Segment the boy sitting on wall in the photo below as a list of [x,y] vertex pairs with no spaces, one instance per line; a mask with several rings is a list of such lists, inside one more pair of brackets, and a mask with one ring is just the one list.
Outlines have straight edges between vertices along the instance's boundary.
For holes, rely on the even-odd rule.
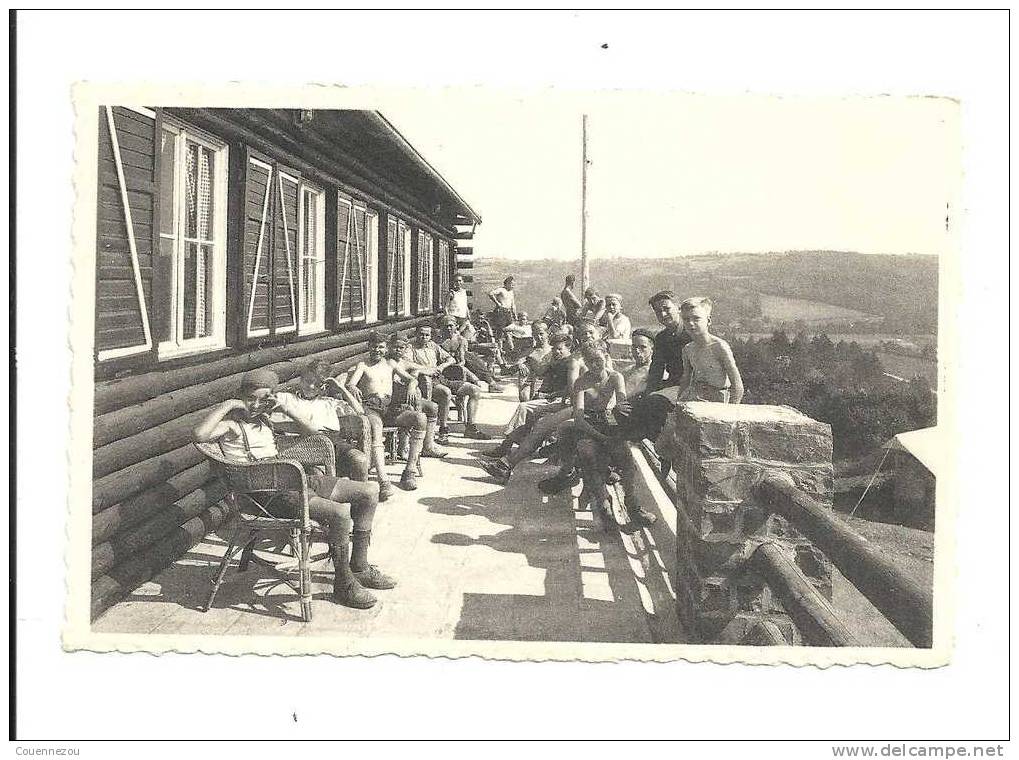
[[684,386],[679,395],[679,401],[705,401],[740,404],[744,391],[741,375],[736,365],[730,345],[724,340],[709,333],[711,319],[712,303],[708,298],[699,297],[686,299],[680,307],[684,329],[693,339],[682,348]]
[[[378,599],[367,589],[392,589],[397,582],[367,562],[367,556],[374,516],[378,501],[378,487],[373,483],[359,482],[311,472],[306,480],[313,494],[309,500],[310,517],[326,526],[335,568],[333,598],[338,604],[362,609],[372,607]],[[222,402],[193,429],[194,440],[201,443],[218,443],[225,458],[236,463],[246,463],[280,456],[269,415],[278,407],[273,393],[280,383],[277,375],[269,369],[248,371],[243,377],[238,397]],[[298,502],[293,498],[275,500],[270,507],[282,517],[294,517]],[[294,407],[290,415],[304,434],[318,433],[313,423]]]

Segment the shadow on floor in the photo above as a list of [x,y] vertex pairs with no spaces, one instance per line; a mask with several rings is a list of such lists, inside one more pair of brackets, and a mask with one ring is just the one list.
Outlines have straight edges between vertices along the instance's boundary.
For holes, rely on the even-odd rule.
[[[214,534],[207,535],[202,542],[158,575],[159,592],[151,593],[153,583],[145,584],[124,601],[170,603],[193,611],[204,611],[223,554],[228,544],[218,534],[230,536],[235,525],[231,521]],[[256,563],[251,563],[245,572],[239,573],[237,561],[239,552],[235,549],[234,556],[214,601],[213,610],[231,609],[284,620],[301,621],[299,597],[289,586]],[[333,575],[329,559],[320,559],[312,564],[312,582],[332,584]],[[313,594],[313,599],[328,599],[328,592]],[[260,552],[263,556],[274,561],[285,557],[278,555],[273,556]]]
[[[488,494],[447,498],[427,497],[420,500],[433,513],[456,517],[479,516],[502,528],[493,534],[474,537],[464,533],[444,532],[432,535],[432,543],[465,547],[484,546],[496,551],[521,555],[529,566],[545,571],[543,595],[475,593],[466,589],[454,637],[458,639],[572,641],[650,641],[637,589],[617,534],[597,532],[590,528],[590,512],[576,512],[576,501],[568,491],[544,502],[534,486],[544,466],[526,463],[517,469],[509,486]],[[461,480],[491,483],[491,479],[479,468],[479,477],[464,476]]]

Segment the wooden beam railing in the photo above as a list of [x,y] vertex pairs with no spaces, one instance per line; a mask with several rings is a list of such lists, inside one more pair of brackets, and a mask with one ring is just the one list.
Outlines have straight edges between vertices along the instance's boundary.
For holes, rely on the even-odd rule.
[[812,645],[833,647],[858,646],[857,640],[838,616],[830,604],[777,545],[767,542],[759,546],[750,557],[749,565],[768,585],[780,601],[806,642]]
[[[933,596],[931,590],[918,584],[878,550],[789,481],[775,476],[765,476],[754,489],[764,506],[787,520],[830,559],[842,574],[916,647],[932,647],[933,611]],[[779,577],[779,562],[768,552],[759,560],[767,571]]]

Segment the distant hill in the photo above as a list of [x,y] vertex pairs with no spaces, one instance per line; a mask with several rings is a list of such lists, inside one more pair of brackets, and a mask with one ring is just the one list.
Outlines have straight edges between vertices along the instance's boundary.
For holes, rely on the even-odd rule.
[[[909,335],[937,332],[938,258],[921,255],[882,255],[824,251],[799,251],[761,254],[713,254],[657,259],[596,259],[591,261],[592,284],[603,294],[616,291],[622,295],[625,309],[637,325],[655,323],[647,301],[651,294],[670,288],[682,297],[705,295],[716,301],[714,320],[717,326],[734,326],[753,331],[808,328],[847,332],[874,332]],[[487,305],[484,293],[500,284],[505,275],[514,274],[519,304],[535,319],[561,289],[566,273],[579,271],[578,263],[549,260],[525,261],[476,257],[472,289],[477,303]]]

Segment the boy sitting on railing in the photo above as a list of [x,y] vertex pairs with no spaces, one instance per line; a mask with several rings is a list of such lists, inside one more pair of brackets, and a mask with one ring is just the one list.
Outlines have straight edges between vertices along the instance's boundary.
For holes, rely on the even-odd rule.
[[656,518],[638,506],[633,485],[633,469],[626,441],[621,436],[613,409],[627,400],[626,383],[622,374],[609,369],[607,353],[599,347],[589,346],[582,350],[585,370],[574,383],[571,400],[573,411],[572,419],[560,425],[557,431],[560,466],[559,473],[538,483],[540,491],[547,494],[559,493],[575,484],[574,467],[578,462],[586,490],[593,499],[592,508],[597,522],[602,522],[610,513],[606,483],[622,481],[625,501],[631,523],[652,524]]
[[[397,582],[367,562],[367,556],[374,516],[378,501],[378,485],[311,472],[306,479],[313,494],[309,500],[309,513],[311,518],[327,526],[329,543],[335,566],[333,600],[344,605],[359,608],[370,608],[378,600],[366,589],[391,589]],[[269,417],[278,405],[273,393],[280,383],[278,376],[269,369],[251,370],[243,376],[239,395],[218,405],[193,430],[194,439],[200,443],[218,443],[225,459],[240,464],[279,457],[274,431]],[[290,415],[304,434],[317,434],[315,424],[293,408]],[[283,513],[279,516],[290,517],[295,505],[292,500],[281,499],[272,504]]]

